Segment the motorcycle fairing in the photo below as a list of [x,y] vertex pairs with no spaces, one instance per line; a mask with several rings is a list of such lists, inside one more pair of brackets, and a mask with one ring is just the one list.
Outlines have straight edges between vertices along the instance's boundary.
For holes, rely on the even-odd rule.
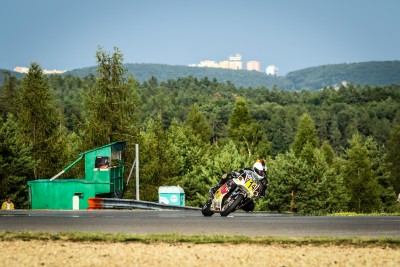
[[232,188],[233,185],[235,185],[233,181],[230,180],[225,183],[216,191],[213,202],[214,210],[219,210],[221,209],[221,205],[226,194],[230,192]]

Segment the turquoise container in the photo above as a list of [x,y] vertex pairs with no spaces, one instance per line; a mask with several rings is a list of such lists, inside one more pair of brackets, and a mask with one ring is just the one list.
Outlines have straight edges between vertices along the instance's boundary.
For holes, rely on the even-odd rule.
[[184,191],[181,187],[177,186],[161,186],[158,191],[159,195],[159,203],[168,205],[181,206],[185,206],[185,195]]

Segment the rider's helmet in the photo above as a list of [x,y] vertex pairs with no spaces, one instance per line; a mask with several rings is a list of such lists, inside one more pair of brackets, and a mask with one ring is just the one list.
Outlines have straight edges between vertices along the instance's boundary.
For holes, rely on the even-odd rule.
[[267,167],[264,160],[260,159],[255,162],[253,166],[253,170],[258,177],[259,180],[261,180],[265,178],[266,172],[267,171]]

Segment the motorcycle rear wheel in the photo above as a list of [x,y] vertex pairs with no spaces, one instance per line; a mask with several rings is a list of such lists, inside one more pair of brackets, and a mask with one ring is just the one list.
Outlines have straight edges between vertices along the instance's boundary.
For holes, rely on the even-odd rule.
[[234,198],[229,201],[231,202],[226,205],[228,205],[224,210],[220,212],[220,215],[224,217],[228,216],[231,212],[235,211],[237,207],[243,200],[244,196],[239,194],[231,198]]
[[252,200],[250,201],[243,206],[242,205],[241,209],[246,212],[250,212],[254,211],[255,207],[254,201]]

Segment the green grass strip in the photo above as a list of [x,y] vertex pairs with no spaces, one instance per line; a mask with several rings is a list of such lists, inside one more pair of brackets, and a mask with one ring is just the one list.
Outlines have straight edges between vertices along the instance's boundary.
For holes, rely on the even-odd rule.
[[247,244],[270,245],[281,245],[285,246],[290,245],[339,246],[372,247],[382,246],[387,247],[400,248],[400,237],[358,238],[336,237],[303,237],[299,238],[279,237],[267,237],[269,236],[258,237],[222,235],[192,235],[170,234],[146,234],[142,235],[136,234],[127,234],[119,233],[115,234],[101,233],[87,233],[77,232],[55,233],[33,232],[0,232],[0,241],[20,240],[29,241],[33,240],[52,241],[87,242],[119,242],[128,243],[132,242],[149,243],[155,243],[159,242],[168,243],[184,243],[207,244]]
[[400,216],[400,213],[364,213],[346,212],[339,212],[341,213],[336,213],[328,214],[327,216],[361,216]]

